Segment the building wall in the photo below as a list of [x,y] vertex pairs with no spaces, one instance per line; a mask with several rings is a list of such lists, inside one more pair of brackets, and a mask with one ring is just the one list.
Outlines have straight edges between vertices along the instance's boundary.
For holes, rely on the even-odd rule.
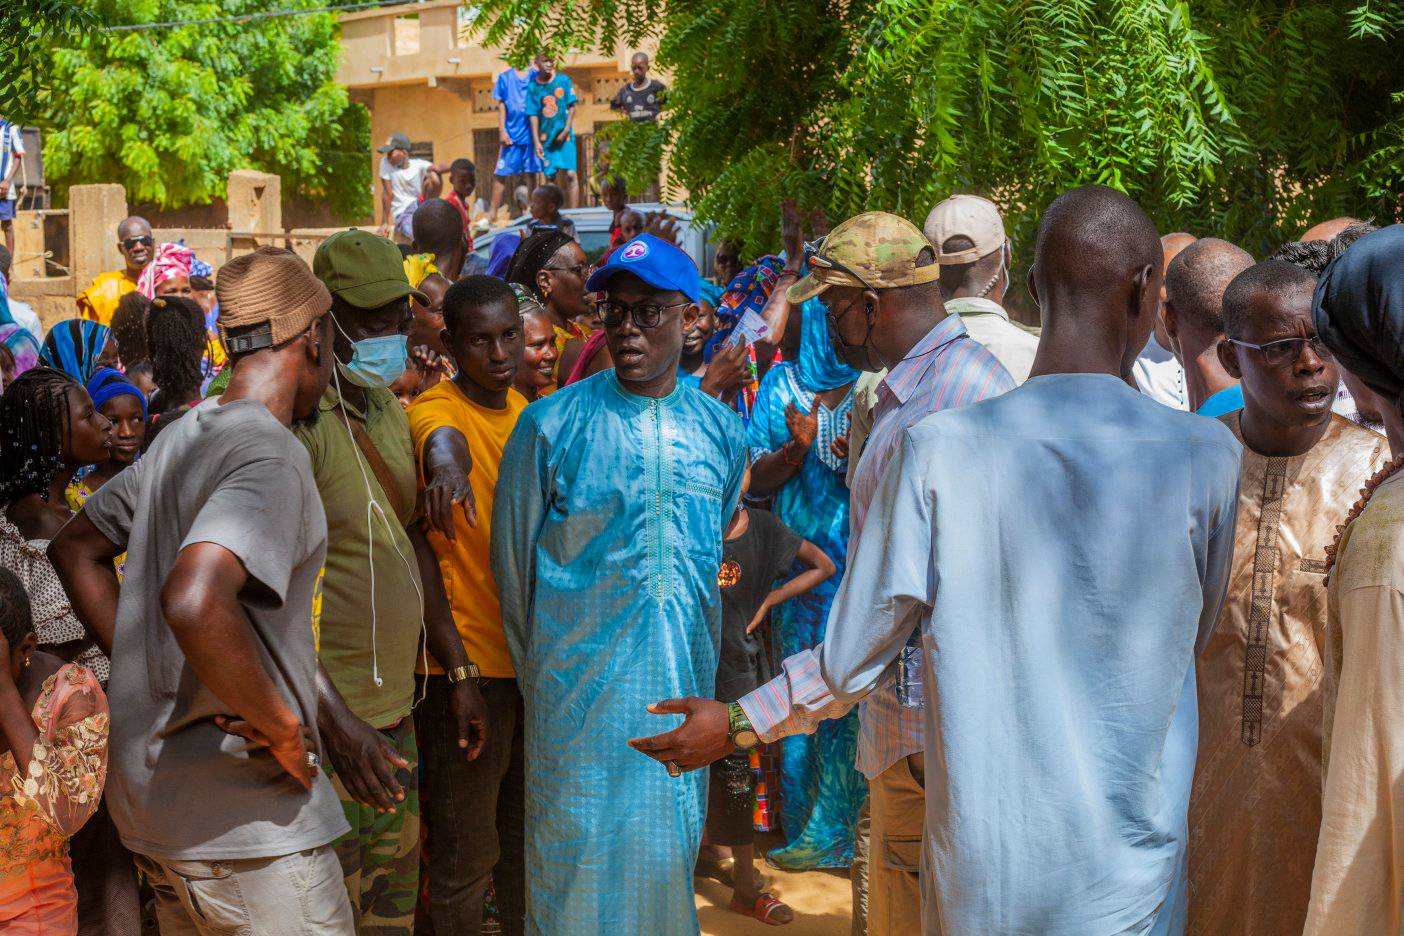
[[[405,133],[416,146],[416,153],[443,163],[463,156],[477,162],[484,198],[497,154],[498,112],[491,90],[496,77],[507,66],[504,50],[480,45],[467,38],[466,9],[456,0],[430,0],[424,3],[351,13],[340,17],[344,58],[337,79],[370,111],[373,150],[395,132]],[[583,200],[592,204],[588,182],[593,164],[593,135],[597,126],[617,119],[607,104],[629,76],[629,65],[636,48],[620,45],[612,55],[572,54],[558,64],[574,83],[579,100],[574,123],[580,149],[579,163]],[[380,211],[378,171],[381,155],[372,153],[369,170],[379,220]]]

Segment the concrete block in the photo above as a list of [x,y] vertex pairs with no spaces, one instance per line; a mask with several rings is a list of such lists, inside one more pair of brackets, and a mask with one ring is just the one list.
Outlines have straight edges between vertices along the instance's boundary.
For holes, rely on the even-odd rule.
[[127,216],[128,208],[124,187],[119,184],[73,185],[69,191],[70,249],[71,271],[81,291],[99,272],[122,269],[124,263],[117,244],[117,227]]
[[232,231],[266,234],[282,232],[281,180],[279,175],[250,170],[237,170],[229,174],[227,195],[228,225]]
[[15,246],[11,280],[37,279],[46,276],[44,257],[45,247],[43,213],[34,211],[19,211],[14,222]]
[[31,305],[39,316],[46,331],[60,321],[78,316],[74,297],[77,291],[72,275],[20,281],[13,284],[11,293],[14,297]]

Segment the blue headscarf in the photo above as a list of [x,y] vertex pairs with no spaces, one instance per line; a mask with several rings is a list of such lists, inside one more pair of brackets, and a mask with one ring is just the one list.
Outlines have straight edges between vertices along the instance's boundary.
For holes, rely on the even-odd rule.
[[97,369],[87,383],[86,387],[95,408],[100,410],[104,404],[114,398],[125,395],[130,395],[137,398],[142,408],[143,418],[147,417],[147,400],[141,390],[129,382],[126,376],[113,368],[103,367]]
[[797,311],[802,315],[802,334],[796,372],[800,384],[811,392],[821,392],[844,386],[856,380],[858,371],[841,362],[834,350],[828,332],[825,307],[817,297],[804,302]]
[[1395,224],[1363,236],[1348,248],[1323,271],[1313,298],[1313,316],[1316,332],[1342,365],[1390,403],[1404,398],[1404,224]]
[[510,233],[505,233],[493,240],[487,265],[486,274],[501,279],[505,279],[509,265],[515,252],[521,241],[521,236]]
[[43,343],[40,353],[41,363],[64,371],[85,385],[97,367],[97,363],[110,337],[110,328],[88,319],[69,319],[59,323],[50,330]]

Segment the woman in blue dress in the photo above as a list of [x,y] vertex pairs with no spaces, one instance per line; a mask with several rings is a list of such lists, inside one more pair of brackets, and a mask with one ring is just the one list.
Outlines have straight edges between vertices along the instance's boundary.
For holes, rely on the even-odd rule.
[[[822,549],[838,565],[838,573],[821,586],[776,608],[771,622],[777,661],[822,642],[828,612],[844,570],[849,530],[849,493],[844,481],[847,461],[846,441],[852,408],[852,385],[858,373],[840,362],[829,343],[823,306],[810,299],[785,331],[788,339],[799,333],[798,360],[773,366],[762,379],[746,437],[753,458],[751,496],[774,496],[774,512],[787,526]],[[846,867],[852,863],[855,824],[868,791],[865,780],[855,767],[858,727],[856,710],[839,720],[825,721],[814,735],[800,735],[783,739],[780,814],[788,844],[768,856],[776,865],[793,870]]]

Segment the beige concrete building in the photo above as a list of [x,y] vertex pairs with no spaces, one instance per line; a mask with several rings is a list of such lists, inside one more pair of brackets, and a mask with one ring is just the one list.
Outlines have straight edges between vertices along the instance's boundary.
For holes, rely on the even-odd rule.
[[[415,145],[414,155],[445,163],[464,156],[479,165],[480,194],[485,195],[498,150],[498,110],[491,93],[496,76],[507,66],[501,49],[483,47],[464,38],[471,24],[471,11],[457,0],[430,0],[421,3],[343,14],[340,19],[344,61],[337,80],[370,111],[372,144],[377,147],[393,132],[405,133]],[[607,106],[621,85],[629,79],[629,62],[636,48],[620,46],[612,56],[581,54],[567,56],[558,65],[574,82],[579,102],[575,119],[583,203],[596,203],[587,185],[594,165],[594,133],[599,126],[619,118]],[[375,189],[380,155],[373,154],[369,173]]]

